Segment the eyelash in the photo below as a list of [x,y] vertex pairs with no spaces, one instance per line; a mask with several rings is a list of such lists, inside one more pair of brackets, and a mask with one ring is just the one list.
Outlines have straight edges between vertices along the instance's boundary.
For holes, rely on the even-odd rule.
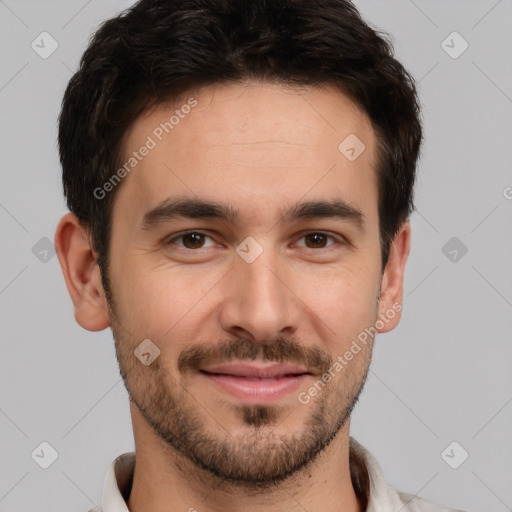
[[[168,238],[165,243],[166,246],[174,244],[174,241],[181,239],[186,236],[192,234],[197,234],[213,240],[212,237],[203,232],[199,231],[190,230],[174,236],[172,238]],[[333,235],[326,233],[322,231],[311,231],[303,234],[299,239],[300,241],[309,235],[318,234],[323,235],[338,243],[342,244],[346,243],[344,239],[336,237]],[[332,244],[325,247],[315,248],[300,246],[306,249],[317,251],[321,249],[328,249],[336,244]],[[192,249],[177,245],[179,248],[188,251],[199,251],[202,249],[208,249],[208,247],[201,247],[197,249]]]

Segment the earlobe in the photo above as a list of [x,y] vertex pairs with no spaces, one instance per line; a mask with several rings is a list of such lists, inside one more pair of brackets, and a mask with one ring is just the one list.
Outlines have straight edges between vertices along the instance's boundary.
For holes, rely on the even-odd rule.
[[74,315],[77,322],[84,328],[91,331],[99,331],[107,328],[110,324],[107,305],[101,280],[100,270],[96,262],[96,254],[91,247],[88,230],[81,225],[77,217],[71,212],[62,217],[57,227],[54,240],[57,254],[65,280],[67,288],[74,306]]
[[382,277],[381,292],[378,307],[378,317],[381,321],[378,325],[384,324],[382,328],[376,329],[381,333],[390,331],[398,325],[401,315],[403,296],[403,280],[405,267],[410,250],[410,244],[411,230],[409,221],[405,221],[402,225],[395,237],[390,247],[390,255]]

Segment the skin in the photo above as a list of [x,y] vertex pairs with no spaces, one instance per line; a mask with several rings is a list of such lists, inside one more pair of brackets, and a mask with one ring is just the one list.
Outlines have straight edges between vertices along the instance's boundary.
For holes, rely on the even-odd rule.
[[[307,404],[299,403],[298,394],[308,390],[335,358],[346,352],[357,335],[386,315],[387,320],[378,332],[390,331],[399,323],[400,311],[389,318],[388,312],[403,299],[403,274],[410,247],[410,224],[405,222],[394,239],[386,269],[381,270],[375,154],[376,137],[368,117],[348,97],[332,86],[296,89],[253,82],[210,86],[190,92],[172,105],[161,105],[144,112],[125,135],[122,157],[127,157],[141,146],[154,129],[192,96],[199,103],[123,180],[115,191],[109,273],[113,304],[106,301],[89,233],[71,213],[64,216],[56,229],[55,244],[78,324],[92,332],[112,327],[120,367],[129,395],[136,451],[136,466],[132,491],[127,505],[132,512],[196,509],[201,512],[339,510],[355,512],[363,509],[349,476],[349,414],[363,386],[370,363],[373,339]],[[180,372],[177,360],[193,347],[208,363],[225,361],[219,347],[234,347],[236,341],[245,361],[252,349],[260,360],[269,346],[284,362],[300,362],[312,372],[298,390],[267,406],[241,403],[193,370]],[[149,231],[141,229],[141,217],[163,200],[177,195],[227,203],[240,214],[238,221],[179,218],[161,223]],[[340,198],[364,213],[366,228],[360,231],[349,219],[323,218],[282,222],[279,210],[298,201],[316,201]],[[355,161],[349,161],[337,147],[350,134],[356,134],[367,148]],[[160,349],[160,354],[148,367],[142,364],[132,351],[146,338]],[[250,235],[264,250],[254,262],[248,264],[235,250]],[[175,238],[186,229],[207,235],[203,239]],[[308,234],[321,232],[329,236],[316,245]]]

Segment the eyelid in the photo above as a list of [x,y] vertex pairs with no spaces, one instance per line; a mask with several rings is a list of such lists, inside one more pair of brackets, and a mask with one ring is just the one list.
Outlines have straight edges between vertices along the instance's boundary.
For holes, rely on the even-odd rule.
[[[192,230],[186,230],[181,232],[175,233],[171,235],[164,240],[164,245],[170,245],[174,243],[174,241],[192,233],[197,234],[203,235],[204,237],[209,238],[213,241],[213,237],[204,232],[200,230],[190,229]],[[189,251],[198,251],[206,247],[202,247],[198,249],[191,249],[178,245],[176,245],[180,248]]]
[[[342,244],[346,244],[349,242],[341,235],[319,230],[307,230],[300,233],[296,240],[297,241],[304,239],[307,235],[318,234],[324,235],[336,242],[325,247],[315,248],[308,247],[304,245],[298,246],[302,248],[313,251],[318,251],[322,249],[327,249],[336,245],[336,243]],[[164,240],[164,245],[169,245],[174,244],[176,240],[181,238],[191,233],[203,235],[204,237],[209,238],[213,241],[215,241],[213,237],[199,229],[191,229],[172,234]],[[190,249],[181,245],[175,244],[178,247],[187,251],[199,251],[203,249],[207,249],[212,246],[205,247],[201,247],[197,249]],[[294,242],[295,245],[298,242]]]
[[[308,230],[310,231],[305,231],[301,233],[297,240],[303,240],[306,236],[314,234],[319,234],[324,235],[329,238],[340,244],[344,244],[348,243],[346,239],[343,236],[320,230]],[[332,247],[336,245],[336,243],[331,244],[325,247],[318,248],[314,248],[303,246],[300,247],[310,250],[317,251],[322,249],[326,249]]]

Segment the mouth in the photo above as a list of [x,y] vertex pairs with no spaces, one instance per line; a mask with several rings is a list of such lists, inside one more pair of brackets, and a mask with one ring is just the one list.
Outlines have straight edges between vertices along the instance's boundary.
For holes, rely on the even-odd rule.
[[235,398],[249,404],[263,404],[275,401],[297,390],[304,381],[312,375],[306,368],[295,365],[276,363],[263,363],[251,362],[249,363],[232,363],[207,367],[200,369],[200,374],[213,384],[221,391],[226,392]]

